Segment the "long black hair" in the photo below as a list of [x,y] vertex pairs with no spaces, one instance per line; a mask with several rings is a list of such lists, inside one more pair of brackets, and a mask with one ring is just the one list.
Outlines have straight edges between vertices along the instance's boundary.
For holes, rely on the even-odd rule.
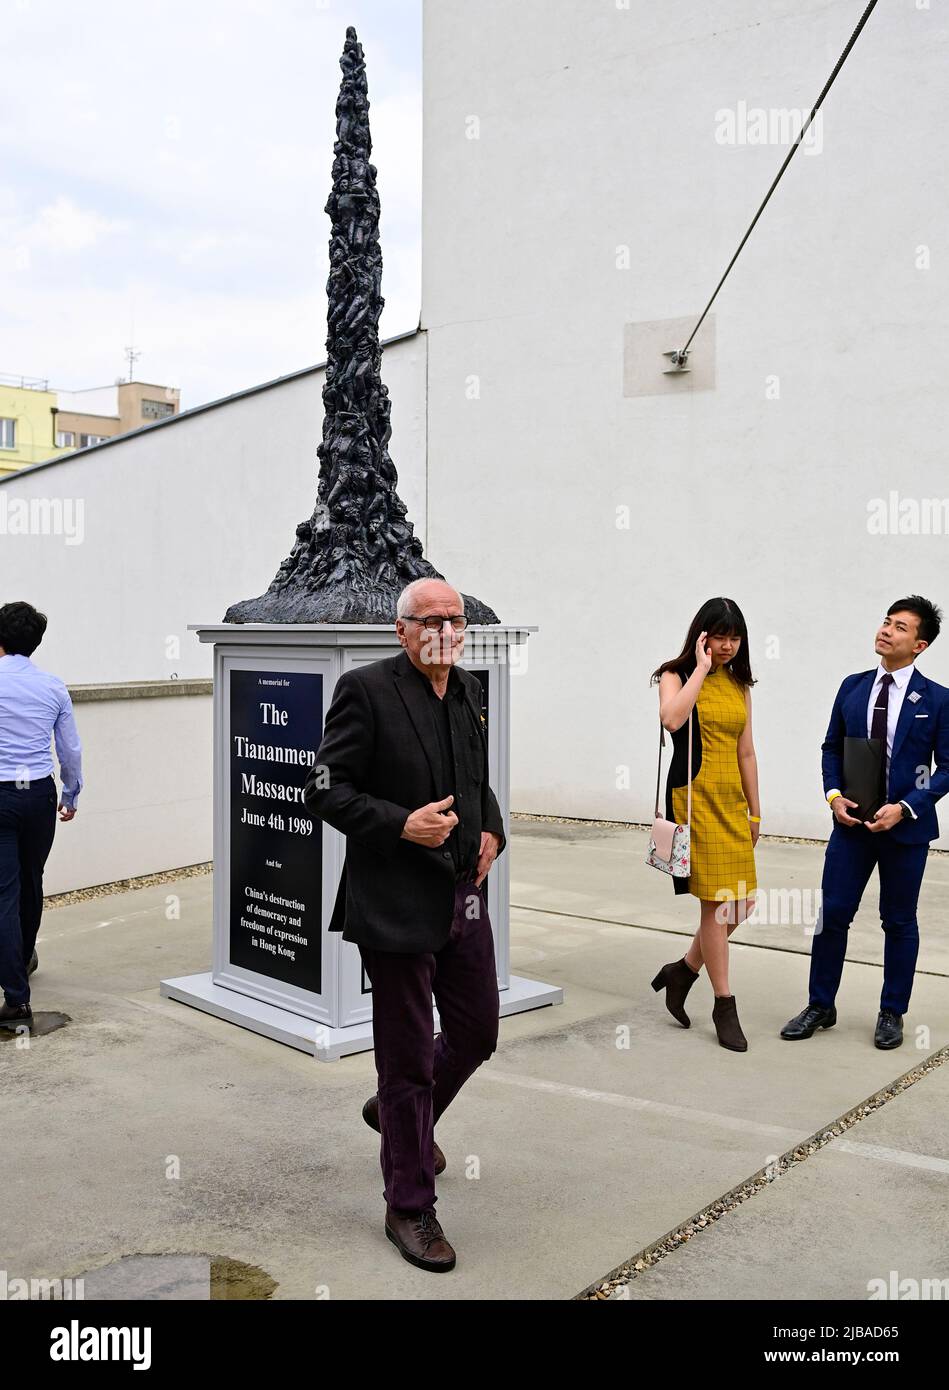
[[670,671],[679,674],[684,684],[696,668],[695,650],[699,636],[703,631],[709,636],[736,636],[742,639],[737,653],[726,663],[726,667],[743,687],[750,687],[756,683],[751,671],[747,627],[743,614],[734,601],[724,597],[716,597],[706,601],[700,608],[692,621],[681,652],[677,657],[663,663],[652,674],[650,684],[656,684],[663,673]]

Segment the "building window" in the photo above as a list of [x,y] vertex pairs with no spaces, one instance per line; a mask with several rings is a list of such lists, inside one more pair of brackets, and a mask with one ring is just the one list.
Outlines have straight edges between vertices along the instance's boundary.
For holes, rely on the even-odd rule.
[[109,437],[92,434],[80,434],[80,448],[84,448],[104,442]]
[[9,418],[0,418],[0,448],[12,450],[16,448],[16,423],[15,419]]
[[174,414],[174,407],[172,403],[161,402],[143,398],[141,404],[143,419],[158,419],[165,418]]
[[75,446],[75,433],[72,431],[58,431],[56,438],[57,447],[71,448]]

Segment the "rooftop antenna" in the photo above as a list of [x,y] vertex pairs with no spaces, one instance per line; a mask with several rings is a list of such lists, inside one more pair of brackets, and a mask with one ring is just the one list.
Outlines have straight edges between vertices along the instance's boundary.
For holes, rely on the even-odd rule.
[[125,353],[128,359],[128,375],[127,379],[130,383],[133,379],[134,369],[134,363],[142,354],[132,346],[125,347]]

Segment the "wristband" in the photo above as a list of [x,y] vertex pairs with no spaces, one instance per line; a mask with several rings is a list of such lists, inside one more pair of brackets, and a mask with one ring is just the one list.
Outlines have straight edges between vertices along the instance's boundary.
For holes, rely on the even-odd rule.
[[833,789],[826,794],[826,799],[829,805],[832,804],[832,801],[843,794],[837,789]]
[[748,816],[749,821],[755,823],[760,823],[762,817],[758,816],[754,816],[750,815]]

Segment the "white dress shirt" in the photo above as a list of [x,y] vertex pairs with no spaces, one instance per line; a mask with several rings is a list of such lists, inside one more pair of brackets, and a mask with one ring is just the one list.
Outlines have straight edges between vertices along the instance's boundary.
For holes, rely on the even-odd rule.
[[915,669],[915,662],[895,671],[887,673],[881,660],[871,689],[867,709],[867,737],[872,737],[873,714],[882,692],[882,679],[885,673],[892,676],[892,684],[888,687],[886,739],[886,768],[888,785],[890,759],[897,723],[909,682]]

